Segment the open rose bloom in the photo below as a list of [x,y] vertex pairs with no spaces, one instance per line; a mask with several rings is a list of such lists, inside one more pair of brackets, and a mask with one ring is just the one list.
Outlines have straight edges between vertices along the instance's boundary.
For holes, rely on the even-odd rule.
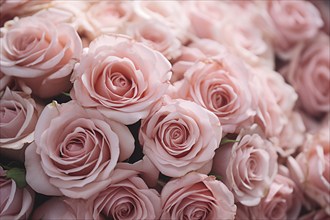
[[70,219],[175,220],[179,219],[260,220],[274,219],[279,220],[319,220],[330,219],[330,5],[328,0],[258,0],[188,1],[138,0],[131,1],[77,0],[0,0],[0,219]]

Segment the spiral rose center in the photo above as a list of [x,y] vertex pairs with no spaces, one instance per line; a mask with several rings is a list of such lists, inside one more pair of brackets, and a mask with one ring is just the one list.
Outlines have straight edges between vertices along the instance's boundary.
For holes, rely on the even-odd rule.
[[130,201],[126,201],[122,203],[121,202],[117,202],[119,203],[115,205],[113,216],[116,219],[124,219],[128,218],[133,214],[134,206]]
[[1,108],[0,113],[0,122],[1,124],[5,124],[11,122],[17,115],[17,109],[4,107],[5,108]]
[[178,122],[174,121],[176,122],[171,122],[165,123],[165,129],[160,129],[160,134],[159,136],[161,137],[160,141],[165,143],[164,144],[164,149],[171,155],[175,157],[182,157],[189,153],[189,147],[187,147],[186,140],[188,139],[189,133],[188,128],[182,124]]
[[38,40],[35,36],[31,35],[25,35],[21,38],[18,38],[15,42],[14,44],[17,51],[21,51],[22,52],[30,50],[34,45],[37,40]]

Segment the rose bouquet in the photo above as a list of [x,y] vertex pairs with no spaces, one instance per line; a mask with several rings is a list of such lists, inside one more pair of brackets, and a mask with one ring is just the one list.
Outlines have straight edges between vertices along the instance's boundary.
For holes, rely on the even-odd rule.
[[330,18],[328,1],[283,0],[165,1],[116,1],[6,0],[1,2],[0,69],[0,219],[255,219],[311,219],[318,220],[330,218]]

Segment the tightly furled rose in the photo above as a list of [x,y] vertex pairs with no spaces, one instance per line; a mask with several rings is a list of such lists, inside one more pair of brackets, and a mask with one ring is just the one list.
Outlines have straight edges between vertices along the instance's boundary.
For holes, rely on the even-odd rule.
[[81,58],[81,62],[74,72],[73,78],[74,86],[71,92],[72,98],[76,100],[84,107],[94,107],[107,117],[118,121],[125,124],[132,124],[147,116],[153,104],[159,100],[165,93],[168,87],[171,74],[171,65],[167,59],[160,53],[149,48],[144,45],[124,36],[114,35],[116,36],[102,36],[96,39],[91,43],[89,48]]
[[307,1],[297,1],[275,0],[265,2],[270,17],[272,22],[271,23],[274,27],[274,47],[276,51],[278,56],[283,59],[289,59],[298,44],[310,39],[312,39],[323,25],[323,22],[317,9],[313,4]]
[[210,172],[210,164],[214,155],[214,151],[218,148],[222,137],[222,128],[216,116],[212,113],[193,102],[179,99],[175,100],[163,99],[162,103],[154,107],[149,116],[141,122],[139,137],[140,142],[143,147],[143,151],[161,172],[166,175],[172,177],[180,177],[191,171],[194,171],[208,166],[206,173]]
[[[277,155],[271,143],[260,136],[256,130],[252,130],[248,131],[242,130],[236,139],[237,142],[233,144],[227,144],[220,147],[216,152],[213,162],[213,167],[212,169],[214,173],[221,176],[224,182],[233,193],[237,201],[246,206],[255,206],[259,204],[262,198],[266,196],[266,193],[275,177],[278,169],[277,159]],[[255,129],[254,125],[251,129]]]
[[30,16],[6,23],[5,27],[1,29],[2,36],[0,39],[1,54],[0,65],[0,71],[7,75],[14,76],[23,81],[26,85],[32,89],[33,93],[42,98],[48,98],[59,94],[70,89],[71,85],[70,80],[70,75],[76,62],[80,59],[82,48],[81,40],[74,28],[67,24],[56,24],[43,18],[36,16]]
[[289,156],[288,161],[288,165],[295,181],[307,195],[319,204],[325,211],[330,216],[330,199],[329,195],[330,187],[330,139],[329,126],[323,128],[314,135],[309,137],[304,146],[303,151],[294,158]]
[[137,175],[138,173],[132,170],[116,169],[112,177],[116,179],[96,196],[94,203],[94,219],[97,219],[99,216],[108,219],[125,219],[129,220],[142,219],[158,219],[161,211],[161,202],[159,193],[154,189],[149,189],[145,182]]
[[234,203],[234,199],[233,195],[221,181],[216,180],[214,176],[209,176],[195,172],[191,172],[184,176],[170,181],[165,185],[161,193],[162,209],[161,219],[214,219],[233,220],[236,213],[236,206]]
[[134,151],[134,138],[127,127],[114,121],[108,119],[94,109],[89,109],[81,107],[75,101],[71,101],[60,105],[55,102],[48,105],[42,112],[35,129],[35,142],[28,146],[25,153],[25,164],[27,172],[26,179],[30,186],[38,192],[47,195],[64,195],[73,198],[82,198],[86,199],[100,191],[111,182],[111,174],[115,167],[118,161],[122,161],[128,159]]
[[[43,203],[43,204],[36,208],[32,215],[32,219],[39,220],[47,219],[48,220],[53,220],[64,219],[68,220],[81,219],[93,219],[93,205],[90,200],[74,199],[63,197],[54,197]],[[94,219],[97,220],[98,218]]]
[[27,143],[31,143],[34,139],[34,132],[37,121],[42,108],[41,106],[37,104],[30,96],[22,92],[12,91],[7,87],[2,96],[0,102],[0,144],[0,148],[10,149],[17,150],[21,149]]
[[31,212],[33,208],[34,200],[35,193],[28,187],[23,188],[19,188],[13,179],[6,178],[5,171],[1,166],[0,169],[0,193],[1,197],[0,202],[0,219],[4,220],[17,219],[28,219]]
[[315,39],[306,44],[302,50],[293,58],[291,63],[284,67],[280,71],[283,75],[294,88],[298,94],[300,103],[305,111],[312,116],[317,117],[321,116],[328,112],[330,108],[330,86],[329,88],[330,80],[330,49],[329,51],[330,43],[329,36],[322,32],[320,32]]
[[176,94],[179,98],[191,100],[214,113],[218,118],[223,128],[224,134],[238,132],[239,129],[251,124],[253,116],[256,114],[255,103],[255,96],[250,84],[250,73],[239,60],[227,53],[224,53],[214,58],[197,62],[186,71],[183,80],[180,84],[176,84]]

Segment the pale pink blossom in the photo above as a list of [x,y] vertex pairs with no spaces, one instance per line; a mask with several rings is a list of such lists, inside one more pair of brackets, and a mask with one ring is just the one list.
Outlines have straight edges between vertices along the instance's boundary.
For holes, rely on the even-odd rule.
[[181,178],[173,179],[166,184],[162,190],[161,194],[162,210],[161,219],[214,219],[233,220],[236,213],[236,206],[234,203],[234,199],[233,195],[221,181],[216,180],[214,176],[209,176],[195,172],[191,172]]
[[181,42],[176,37],[170,28],[170,27],[162,23],[157,20],[153,20],[143,20],[133,23],[127,27],[125,33],[132,37],[134,39],[142,43],[151,48],[160,52],[169,60],[177,58],[181,53],[180,46],[181,48]]
[[208,165],[206,173],[210,171],[213,156],[220,143],[222,136],[222,128],[216,116],[212,113],[193,102],[179,99],[175,100],[165,99],[158,105],[156,105],[146,119],[142,120],[139,135],[139,139],[145,154],[163,174],[173,177],[180,177],[191,171],[199,170]]
[[89,109],[81,107],[74,100],[60,105],[54,102],[46,106],[41,115],[36,126],[35,133],[35,141],[31,145],[27,147],[25,154],[26,179],[30,186],[38,192],[47,195],[64,195],[73,198],[82,198],[86,199],[99,192],[112,181],[111,174],[118,162],[128,159],[134,151],[134,138],[127,127],[114,121],[108,119],[94,109]]
[[223,128],[224,133],[230,133],[239,132],[239,129],[252,124],[251,123],[253,118],[256,113],[256,108],[255,104],[256,98],[255,94],[251,86],[251,74],[240,61],[237,57],[233,57],[228,53],[224,53],[210,59],[199,61],[194,64],[185,72],[184,77],[180,83],[174,84],[175,88],[174,97],[191,100],[214,113],[218,118]]
[[[233,144],[228,144],[221,146],[216,152],[213,162],[212,172],[218,175],[220,175],[224,182],[233,193],[236,200],[246,206],[255,206],[259,204],[262,198],[266,197],[266,193],[274,179],[277,173],[278,168],[277,159],[277,155],[271,142],[260,136],[258,130],[242,130],[236,139],[237,142]],[[251,129],[255,129],[254,125]]]
[[305,144],[302,152],[298,154],[295,158],[291,157],[288,158],[288,166],[293,176],[293,178],[309,198],[310,198],[319,204],[325,211],[330,216],[330,196],[329,198],[330,184],[330,138],[329,127],[325,127],[315,134],[309,137]]
[[0,138],[1,148],[16,150],[22,149],[25,144],[31,143],[34,139],[34,133],[35,127],[37,123],[38,118],[42,109],[41,105],[37,104],[30,96],[22,92],[16,91],[12,91],[7,87],[2,96],[0,102]]
[[167,59],[160,53],[144,45],[126,37],[117,35],[109,36],[104,35],[94,40],[90,45],[89,49],[85,51],[80,63],[75,69],[72,79],[74,86],[71,92],[71,97],[76,100],[84,107],[92,107],[96,108],[107,117],[118,121],[125,124],[132,124],[147,116],[153,104],[159,100],[165,93],[169,85],[171,65]]
[[158,219],[161,211],[161,202],[159,193],[154,189],[150,189],[141,177],[137,176],[138,172],[131,170],[117,168],[113,174],[113,182],[102,190],[96,197],[94,201],[94,219],[98,219],[98,216],[114,219],[129,219],[133,220],[138,219]]
[[23,81],[26,85],[32,89],[33,93],[42,98],[52,97],[70,89],[71,85],[70,80],[70,75],[73,69],[75,63],[79,60],[82,49],[81,41],[76,31],[70,25],[63,23],[53,23],[49,20],[36,16],[29,16],[6,23],[5,27],[1,29],[2,36],[0,39],[1,52],[0,71],[7,75],[16,77]]
[[268,25],[273,25],[274,43],[275,50],[278,56],[283,59],[290,59],[296,48],[299,44],[307,40],[313,39],[323,24],[320,14],[316,7],[311,3],[307,1],[297,1],[275,0],[272,0],[265,2],[270,17],[271,23]]
[[296,55],[289,64],[281,69],[280,71],[287,80],[293,87],[299,95],[299,102],[301,103],[303,110],[312,116],[317,117],[321,116],[328,112],[330,108],[330,62],[329,64],[330,56],[330,43],[329,36],[322,32],[320,32],[315,38],[304,46]]
[[254,220],[265,219],[297,219],[300,213],[302,205],[301,194],[298,188],[294,182],[291,178],[284,175],[277,174],[271,185],[267,194],[261,201],[259,205],[251,207],[238,206],[238,209],[240,209],[240,212],[245,212],[246,219]]
[[0,218],[4,220],[15,219],[28,219],[31,212],[32,212],[34,201],[35,194],[33,190],[27,186],[23,188],[19,188],[16,183],[13,179],[6,178],[6,171],[0,166],[0,196],[1,194],[0,203]]
[[188,39],[188,30],[190,25],[190,21],[185,13],[181,4],[177,1],[162,1],[142,0],[138,0],[133,2],[134,11],[137,16],[136,20],[139,21],[140,19],[147,20],[156,20],[162,23],[170,28],[172,33],[184,44]]
[[119,34],[120,33],[124,33],[126,28],[129,23],[133,21],[134,17],[133,4],[132,2],[122,1],[98,1],[90,3],[90,7],[86,10],[85,19],[83,27],[88,35],[90,40],[92,40],[97,37],[103,34],[115,33]]

